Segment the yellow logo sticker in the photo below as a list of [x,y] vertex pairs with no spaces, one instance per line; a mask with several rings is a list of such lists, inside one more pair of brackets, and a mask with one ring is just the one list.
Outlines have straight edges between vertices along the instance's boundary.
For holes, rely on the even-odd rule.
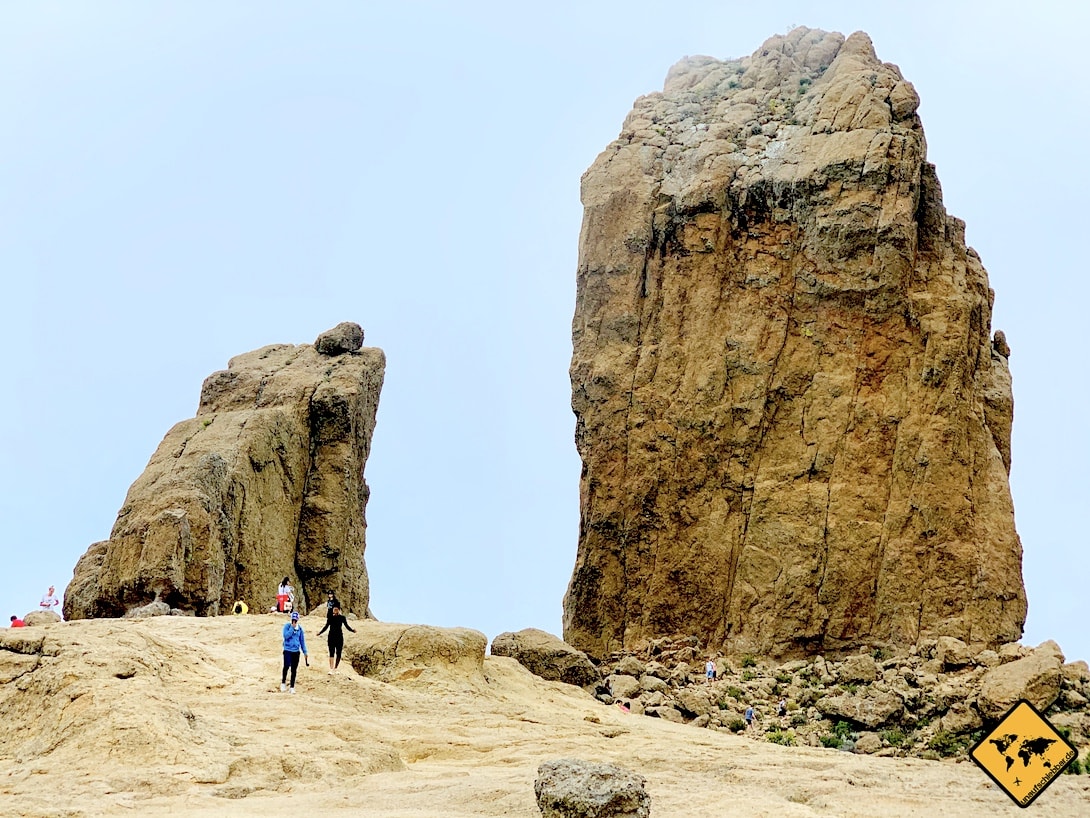
[[1020,807],[1027,807],[1078,754],[1076,749],[1064,739],[1040,712],[1029,701],[1022,700],[1012,707],[996,727],[970,750],[970,757]]

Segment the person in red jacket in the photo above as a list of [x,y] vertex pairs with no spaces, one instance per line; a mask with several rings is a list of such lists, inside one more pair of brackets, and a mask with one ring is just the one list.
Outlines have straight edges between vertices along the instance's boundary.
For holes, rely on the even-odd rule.
[[25,622],[20,618],[14,615],[13,614],[10,618],[11,623],[10,627],[14,628],[18,628],[25,627]]

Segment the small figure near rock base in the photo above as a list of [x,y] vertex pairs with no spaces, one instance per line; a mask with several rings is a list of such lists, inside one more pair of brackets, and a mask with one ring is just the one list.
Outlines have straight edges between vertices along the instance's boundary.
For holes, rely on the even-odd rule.
[[747,732],[753,727],[755,718],[755,710],[751,703],[746,710],[744,716]]
[[334,613],[334,609],[339,607],[340,603],[332,590],[327,591],[326,614],[327,623]]
[[717,669],[715,661],[710,656],[705,665],[706,683],[709,683],[713,681],[717,678]]
[[291,612],[294,608],[294,589],[290,582],[290,578],[285,576],[278,588],[276,600],[277,600],[276,609],[277,612]]
[[20,628],[25,627],[25,622],[17,616],[13,615],[10,618],[11,623],[10,627],[15,628]]
[[51,611],[61,604],[55,595],[55,588],[52,584],[48,589],[47,593],[42,597],[39,606],[42,610]]

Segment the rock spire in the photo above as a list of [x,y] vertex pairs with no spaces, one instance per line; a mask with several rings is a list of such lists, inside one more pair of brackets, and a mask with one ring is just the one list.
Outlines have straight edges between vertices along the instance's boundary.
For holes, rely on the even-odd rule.
[[989,334],[993,295],[978,254],[964,243],[964,223],[946,213],[934,167],[928,163],[916,92],[896,66],[878,60],[868,37],[797,28],[740,60],[688,57],[670,69],[663,92],[638,98],[619,135],[585,173],[571,375],[577,447],[583,461],[577,562],[565,600],[565,641],[596,657],[667,635],[696,635],[707,645],[774,656],[843,651],[870,645],[912,645],[923,636],[953,636],[979,647],[1017,640],[1027,611],[1008,475],[1013,407],[1006,338]]
[[79,561],[65,595],[64,612],[67,619],[126,615],[157,601],[171,608],[202,615],[226,614],[237,599],[254,611],[266,610],[274,601],[278,583],[286,574],[296,588],[297,606],[306,610],[323,602],[325,589],[335,590],[344,608],[361,616],[368,612],[369,588],[365,563],[365,508],[369,493],[363,474],[370,447],[386,360],[380,348],[362,348],[363,332],[357,324],[342,324],[319,337],[315,345],[272,345],[232,358],[227,369],[210,375],[203,384],[197,416],[170,429],[143,473],[131,487],[108,540],[92,545]]

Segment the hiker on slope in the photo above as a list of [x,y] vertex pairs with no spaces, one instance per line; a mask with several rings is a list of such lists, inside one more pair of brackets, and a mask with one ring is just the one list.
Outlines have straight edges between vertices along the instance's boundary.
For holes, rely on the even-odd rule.
[[291,675],[289,692],[294,695],[300,652],[307,657],[304,632],[299,623],[299,615],[297,611],[292,611],[290,623],[286,623],[283,628],[283,657],[284,661],[280,689],[283,693],[287,687],[287,675],[290,667]]
[[339,605],[335,605],[324,626],[318,633],[319,636],[329,628],[329,633],[327,640],[329,652],[329,674],[333,675],[340,663],[344,641],[342,627],[346,628],[351,632],[355,633],[354,629],[349,625],[346,618],[341,612]]

